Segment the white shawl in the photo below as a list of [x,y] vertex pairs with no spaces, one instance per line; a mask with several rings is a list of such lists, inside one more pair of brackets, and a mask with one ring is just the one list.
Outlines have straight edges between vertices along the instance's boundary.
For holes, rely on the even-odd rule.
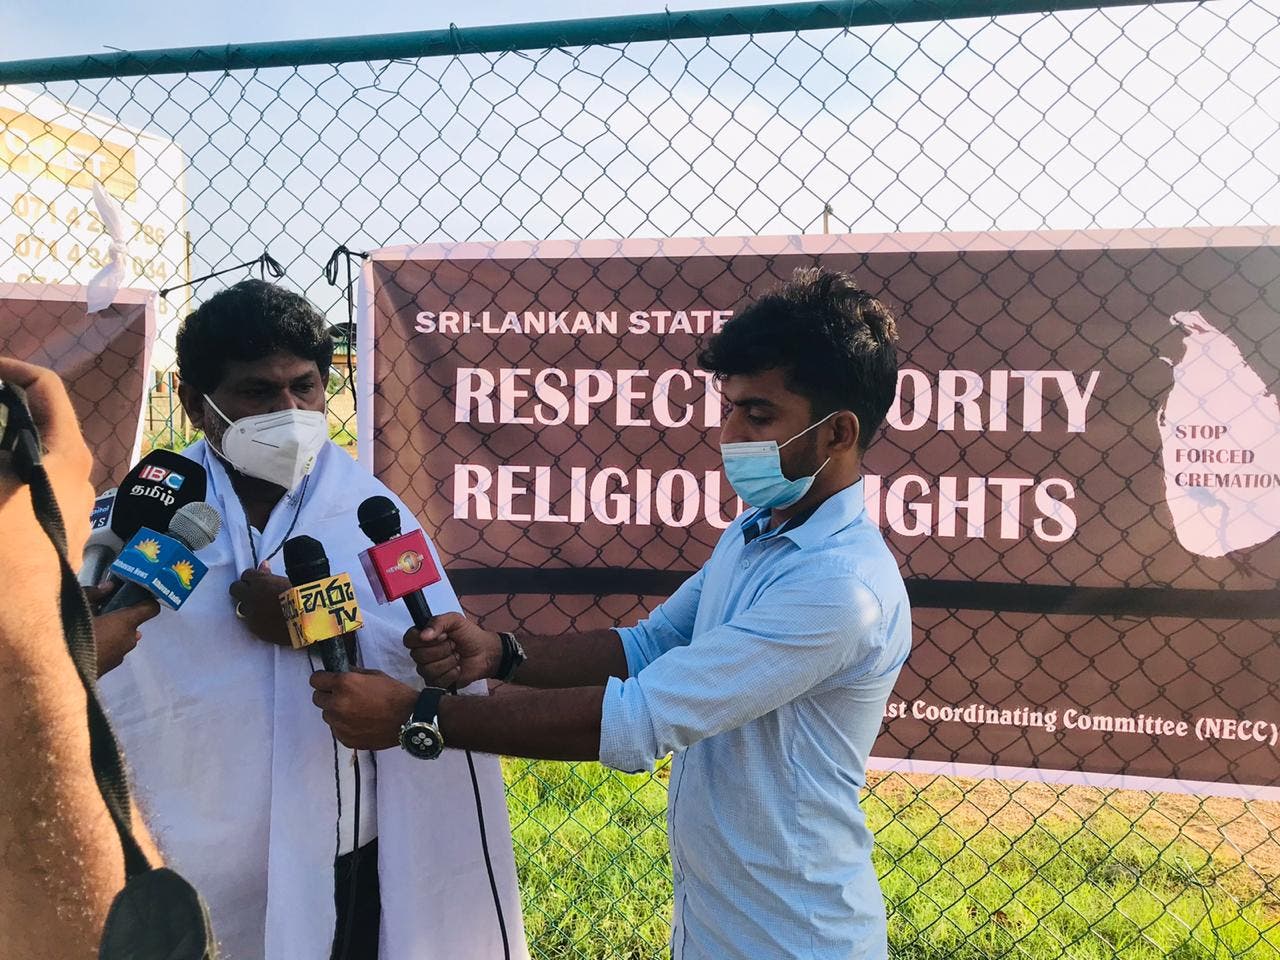
[[[225,960],[328,960],[335,923],[333,871],[338,811],[333,740],[310,696],[308,655],[256,639],[234,616],[228,586],[253,564],[244,512],[223,466],[201,441],[185,452],[209,472],[208,500],[224,518],[219,538],[200,554],[210,571],[180,611],[165,611],[142,627],[143,641],[99,686],[131,769],[140,806],[168,862],[192,882],[207,900]],[[380,960],[488,960],[502,957],[502,944],[479,833],[473,790],[464,753],[450,750],[434,761],[418,761],[397,748],[378,752],[376,787],[382,915]],[[372,494],[390,495],[400,508],[406,531],[418,525],[397,498],[332,443],[320,453],[291,536],[307,533],[324,544],[333,571],[351,573],[365,623],[357,641],[363,665],[421,687],[401,639],[411,620],[402,603],[378,607],[356,557],[369,543],[355,522],[358,504]],[[514,958],[527,958],[502,778],[496,757],[476,755],[487,836]],[[287,497],[276,506],[260,539],[259,555],[275,550],[294,519],[296,502]],[[446,578],[424,591],[434,613],[461,609]],[[282,574],[283,562],[277,553],[271,569]]]

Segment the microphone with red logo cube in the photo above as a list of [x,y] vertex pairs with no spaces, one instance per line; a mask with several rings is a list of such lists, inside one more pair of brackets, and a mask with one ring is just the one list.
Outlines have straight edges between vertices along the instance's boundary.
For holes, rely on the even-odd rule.
[[[360,554],[360,560],[379,605],[403,598],[415,625],[420,631],[429,625],[433,615],[422,589],[442,580],[422,530],[417,529],[402,535],[400,511],[389,497],[378,495],[363,500],[358,509],[357,518],[361,529],[375,545]],[[486,836],[480,788],[471,752],[467,749],[466,755],[477,806],[481,841],[487,865],[506,956],[510,957],[502,905],[493,876]],[[458,693],[455,685],[449,687],[449,693]],[[418,719],[416,709],[412,719]]]
[[402,534],[399,508],[386,496],[374,496],[363,501],[358,508],[358,521],[361,529],[375,545],[360,554],[360,560],[378,603],[385,604],[403,598],[416,627],[423,629],[429,624],[432,614],[422,589],[442,580],[423,533],[420,529]]

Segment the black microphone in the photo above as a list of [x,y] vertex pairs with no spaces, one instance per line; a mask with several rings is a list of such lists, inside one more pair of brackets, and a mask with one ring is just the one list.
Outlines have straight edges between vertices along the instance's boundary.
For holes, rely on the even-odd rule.
[[111,564],[123,549],[124,541],[111,529],[110,524],[118,489],[113,487],[96,498],[91,515],[91,532],[83,550],[81,568],[77,575],[78,582],[85,587],[97,586],[102,580]]
[[[221,524],[221,519],[215,508],[201,501],[186,504],[176,511],[167,526],[167,535],[193,553],[210,545],[217,537]],[[116,592],[98,613],[105,614],[144,602],[154,595],[146,588],[132,581],[128,581]]]
[[[295,588],[331,578],[330,565],[324,547],[317,539],[302,535],[285,540],[282,549],[286,575]],[[343,634],[322,639],[315,642],[325,670],[331,672],[347,672],[351,669],[346,644],[349,637],[354,643],[356,634],[351,631]]]
[[143,526],[158,532],[165,532],[179,509],[188,504],[205,501],[207,489],[207,473],[200,464],[169,450],[152,450],[130,469],[115,491],[108,522],[99,527],[96,517],[93,531],[86,547],[85,558],[78,579],[82,585],[90,586],[99,583],[123,548]]
[[[375,495],[364,500],[359,506],[357,515],[359,527],[375,545],[382,544],[401,535],[401,520],[399,510],[393,501],[383,495]],[[404,600],[416,628],[423,629],[428,626],[433,616],[422,589],[418,589],[397,594]],[[424,556],[419,559],[427,561],[420,569],[421,582],[428,583],[437,582],[440,578],[429,558]]]

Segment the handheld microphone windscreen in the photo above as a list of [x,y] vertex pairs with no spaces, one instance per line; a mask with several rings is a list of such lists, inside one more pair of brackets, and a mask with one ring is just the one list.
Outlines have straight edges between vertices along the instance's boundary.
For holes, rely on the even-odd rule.
[[399,509],[387,496],[374,496],[363,501],[358,508],[358,520],[362,530],[374,544],[360,555],[360,561],[373,592],[380,604],[404,598],[416,620],[431,617],[422,589],[441,580],[424,534],[419,528],[402,535]]
[[400,534],[401,526],[399,510],[390,498],[380,495],[375,495],[364,500],[358,507],[357,517],[360,528],[373,543],[382,543]]
[[[190,552],[187,557],[180,557],[177,566],[171,563],[172,559],[160,561],[161,570],[157,570],[154,565],[163,549],[159,540],[153,538],[150,542],[155,552],[147,557],[151,564],[143,568],[143,575],[151,586],[144,586],[135,579],[130,579],[117,568],[117,575],[125,576],[127,581],[104,606],[99,613],[107,613],[143,602],[152,593],[173,609],[179,608],[203,576],[206,568],[192,556],[212,543],[216,539],[222,521],[215,508],[203,501],[185,504],[175,512],[166,530],[167,537]],[[160,580],[175,576],[179,586],[165,586]],[[185,567],[185,576],[178,573],[179,566]]]
[[152,450],[130,470],[118,488],[110,524],[111,530],[125,543],[143,527],[158,531],[166,531],[174,514],[184,505],[205,500],[207,488],[207,474],[201,465],[174,452],[165,450]]
[[325,578],[330,576],[330,564],[322,544],[314,538],[304,535],[287,539],[283,546],[283,557],[286,575],[293,585],[297,586]]
[[168,534],[194,552],[198,552],[213,543],[219,533],[221,525],[221,518],[216,509],[207,503],[201,501],[185,504],[175,512],[168,526]]

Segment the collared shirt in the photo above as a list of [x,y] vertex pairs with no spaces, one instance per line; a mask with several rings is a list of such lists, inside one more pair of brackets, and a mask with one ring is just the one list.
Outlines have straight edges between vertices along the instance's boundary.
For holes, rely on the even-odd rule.
[[709,561],[643,622],[620,630],[630,677],[609,680],[603,704],[600,762],[625,772],[652,769],[654,760],[674,751],[668,798],[668,827],[674,882],[673,960],[756,960],[782,958],[873,960],[887,955],[884,902],[871,861],[872,838],[859,805],[868,756],[911,639],[910,609],[898,565],[864,509],[861,481],[830,497],[808,516],[770,531],[766,511],[747,512],[724,532]]

